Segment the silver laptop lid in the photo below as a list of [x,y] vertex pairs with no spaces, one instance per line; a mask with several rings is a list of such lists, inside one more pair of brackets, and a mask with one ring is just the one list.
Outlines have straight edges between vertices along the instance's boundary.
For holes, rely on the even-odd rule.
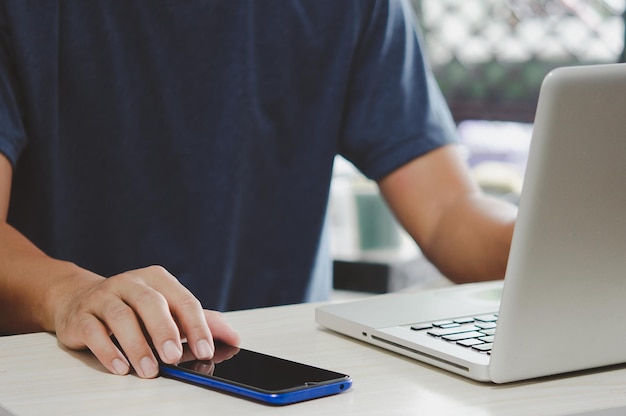
[[626,305],[626,65],[616,64],[562,68],[554,71],[544,79],[537,109],[530,154],[508,266],[490,369],[491,378],[498,383],[626,362],[626,328],[622,323]]

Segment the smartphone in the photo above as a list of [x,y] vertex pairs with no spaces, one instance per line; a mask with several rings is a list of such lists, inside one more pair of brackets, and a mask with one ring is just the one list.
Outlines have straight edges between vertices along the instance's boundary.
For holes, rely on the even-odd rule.
[[216,342],[214,358],[210,360],[196,360],[187,345],[183,344],[184,350],[182,359],[176,364],[160,363],[160,374],[166,377],[183,381],[272,405],[284,405],[341,393],[349,389],[353,383],[349,375],[316,367]]

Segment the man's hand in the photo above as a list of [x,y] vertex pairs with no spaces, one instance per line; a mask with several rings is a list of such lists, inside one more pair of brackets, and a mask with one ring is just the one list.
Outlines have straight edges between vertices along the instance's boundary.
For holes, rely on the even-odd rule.
[[[78,287],[64,294],[64,300],[55,312],[55,331],[60,342],[72,349],[89,348],[107,369],[116,374],[127,374],[132,366],[141,378],[150,378],[158,375],[158,364],[151,348],[151,343],[163,362],[175,364],[182,356],[181,338],[185,338],[197,359],[211,359],[214,353],[213,337],[235,346],[239,345],[239,337],[230,327],[219,312],[203,310],[199,301],[166,270],[158,265],[145,268],[126,272],[107,279],[90,277]],[[111,335],[115,336],[124,353],[111,341]]]

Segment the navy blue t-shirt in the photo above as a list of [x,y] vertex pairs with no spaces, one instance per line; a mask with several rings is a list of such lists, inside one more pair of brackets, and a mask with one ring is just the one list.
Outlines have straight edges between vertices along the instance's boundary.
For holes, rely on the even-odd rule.
[[452,140],[453,132],[448,112],[420,53],[414,19],[405,2],[313,0],[308,1],[50,0],[45,1],[5,0],[0,4],[0,149],[15,165],[9,222],[49,255],[72,262],[105,276],[153,264],[164,265],[209,308],[228,310],[298,302],[305,298],[323,224],[334,155],[343,155],[371,178],[378,179],[414,158]]

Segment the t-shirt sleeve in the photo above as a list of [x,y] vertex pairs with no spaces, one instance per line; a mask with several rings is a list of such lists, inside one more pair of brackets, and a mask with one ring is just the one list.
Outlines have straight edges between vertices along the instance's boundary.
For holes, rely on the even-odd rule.
[[401,0],[392,0],[388,2],[375,2],[369,20],[365,25],[356,53],[347,102],[348,111],[339,150],[342,155],[353,163],[367,176],[374,180],[379,179],[407,162],[436,148],[456,140],[455,127],[446,103],[422,54],[418,24],[409,2]]
[[18,100],[16,79],[14,67],[14,63],[11,59],[11,54],[4,19],[0,11],[0,153],[4,154],[14,167],[20,154],[26,145],[26,136],[23,122],[22,113]]

